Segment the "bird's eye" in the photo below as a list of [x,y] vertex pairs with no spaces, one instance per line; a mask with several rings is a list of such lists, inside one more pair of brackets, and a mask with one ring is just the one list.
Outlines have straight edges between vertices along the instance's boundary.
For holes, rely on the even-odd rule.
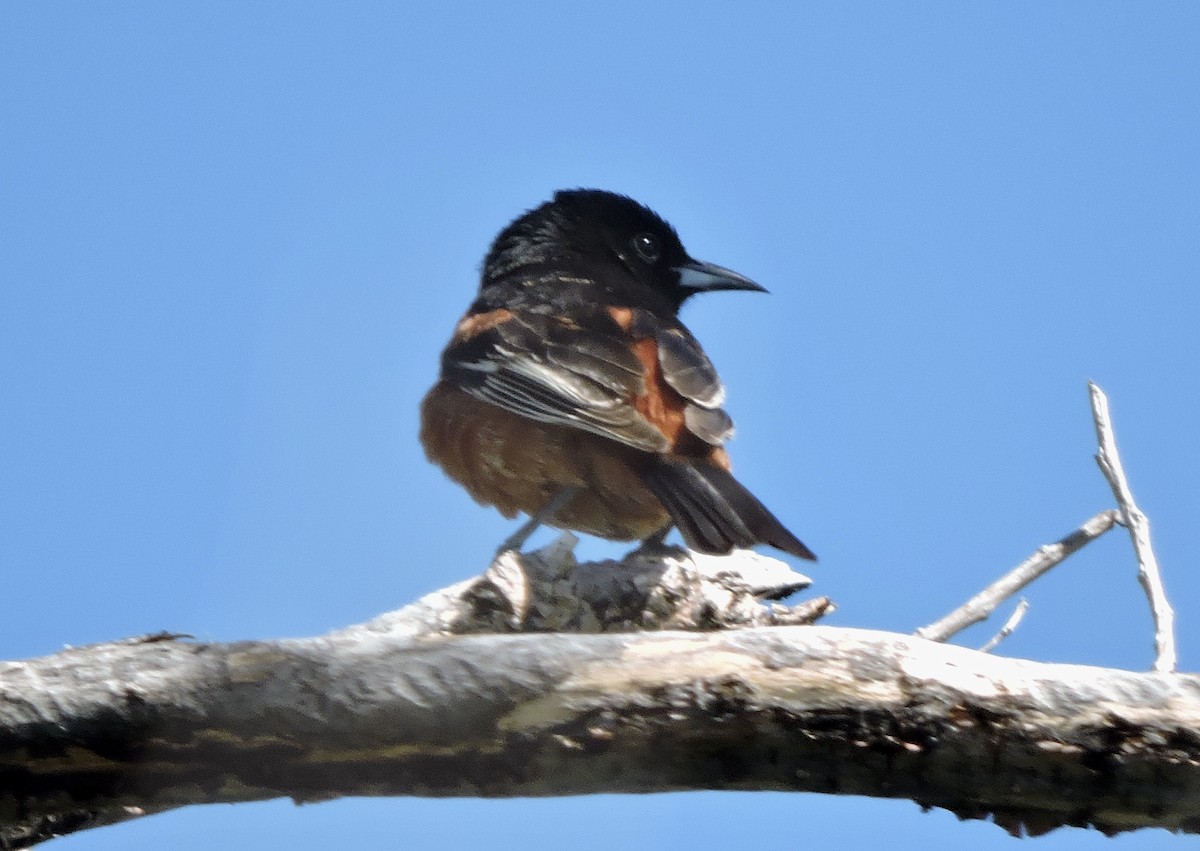
[[633,237],[632,242],[632,246],[639,257],[648,264],[653,264],[661,257],[661,245],[657,237],[650,233],[642,233]]

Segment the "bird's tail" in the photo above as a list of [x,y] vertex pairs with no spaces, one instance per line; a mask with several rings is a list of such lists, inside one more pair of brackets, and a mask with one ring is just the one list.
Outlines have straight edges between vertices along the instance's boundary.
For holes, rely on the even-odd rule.
[[804,559],[816,561],[816,556],[794,535],[754,496],[723,468],[703,461],[695,463],[659,458],[642,476],[644,482],[665,507],[689,547],[700,552],[725,555],[735,548],[746,548],[762,543]]

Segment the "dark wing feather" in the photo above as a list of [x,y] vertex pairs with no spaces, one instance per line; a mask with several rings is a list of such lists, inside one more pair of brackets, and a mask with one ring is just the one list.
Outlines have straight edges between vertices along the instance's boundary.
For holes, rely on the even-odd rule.
[[687,429],[710,445],[721,446],[734,432],[732,420],[721,407],[726,392],[715,368],[697,341],[681,326],[659,329],[655,336],[661,370],[666,383],[685,399],[684,418]]
[[467,339],[452,342],[443,356],[443,377],[477,397],[531,419],[580,428],[645,451],[660,452],[669,448],[667,438],[629,403],[632,396],[645,391],[641,361],[622,343],[614,326],[612,333],[563,323],[542,314],[520,313]]
[[668,510],[689,547],[705,553],[725,554],[736,548],[745,548],[762,542],[801,558],[816,561],[816,556],[755,497],[724,469],[704,462],[690,463],[659,457],[650,469],[643,474],[643,480]]
[[731,437],[734,432],[733,422],[728,414],[721,408],[704,408],[689,402],[684,409],[684,423],[689,431],[710,445],[715,446],[721,446]]
[[724,401],[725,391],[715,368],[703,350],[693,337],[679,326],[660,329],[656,336],[660,363],[664,378],[669,385],[684,397],[704,408],[719,408]]

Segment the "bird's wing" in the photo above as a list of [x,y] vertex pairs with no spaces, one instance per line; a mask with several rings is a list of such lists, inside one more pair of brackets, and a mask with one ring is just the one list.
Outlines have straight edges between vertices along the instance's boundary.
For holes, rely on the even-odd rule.
[[497,310],[465,317],[443,357],[443,378],[481,399],[531,419],[583,429],[648,452],[670,452],[678,442],[681,427],[708,443],[717,446],[732,432],[729,417],[718,407],[724,394],[714,368],[693,338],[678,326],[662,326],[648,314],[640,317],[637,328],[622,327],[600,311],[582,322],[540,313]]
[[724,400],[725,390],[715,368],[697,341],[679,324],[658,329],[655,336],[661,373],[667,385],[679,394],[684,401],[683,414],[687,429],[708,444],[720,447],[733,433],[733,424],[728,414],[720,407]]

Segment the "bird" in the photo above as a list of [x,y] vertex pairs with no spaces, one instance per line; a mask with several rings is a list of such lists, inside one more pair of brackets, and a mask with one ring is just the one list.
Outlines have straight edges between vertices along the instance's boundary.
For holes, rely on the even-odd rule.
[[708,355],[677,315],[685,301],[697,294],[723,290],[766,291],[761,285],[727,268],[693,259],[668,221],[628,196],[597,189],[568,189],[516,218],[497,235],[484,259],[478,294],[458,323],[441,357],[440,375],[421,403],[419,437],[428,458],[479,502],[512,519],[522,512],[530,519],[499,548],[517,550],[540,523],[610,539],[662,545],[674,526],[690,550],[717,555],[762,544],[810,561],[817,557],[733,476],[725,444],[733,432],[732,420],[722,407],[726,391]]

